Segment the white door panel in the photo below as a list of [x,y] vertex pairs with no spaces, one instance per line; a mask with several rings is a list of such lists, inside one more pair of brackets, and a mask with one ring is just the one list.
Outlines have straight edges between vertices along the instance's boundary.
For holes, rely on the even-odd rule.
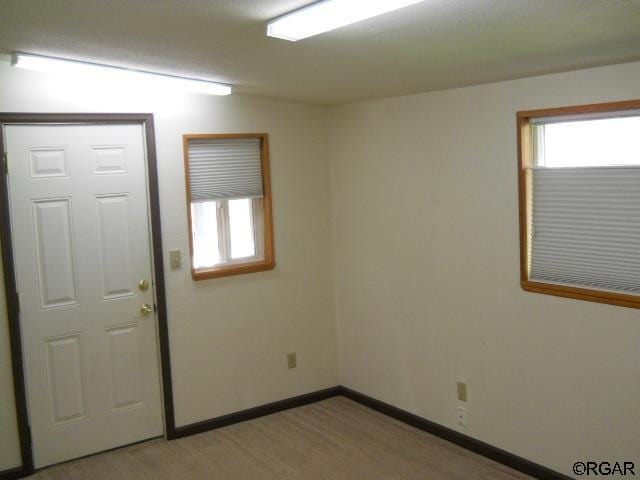
[[70,305],[77,303],[77,278],[75,260],[75,251],[72,239],[71,216],[71,200],[67,198],[59,199],[37,200],[32,202],[35,251],[37,262],[37,276],[40,289],[40,305],[42,309]]
[[125,297],[135,295],[131,253],[131,240],[129,232],[129,194],[116,194],[96,197],[96,203],[98,234],[98,250],[101,261],[102,297],[105,300]]
[[46,364],[49,381],[49,394],[51,399],[52,419],[55,424],[85,418],[85,391],[83,378],[83,371],[80,333],[66,336],[46,340],[47,352]]
[[[153,295],[143,130],[141,125],[16,125],[6,127],[5,136],[10,163],[9,182],[17,280],[20,300],[29,414],[33,437],[35,466],[39,467],[161,435],[162,421],[155,315],[141,315],[142,304],[153,305]],[[146,291],[139,288],[139,280],[147,280],[150,286]]]

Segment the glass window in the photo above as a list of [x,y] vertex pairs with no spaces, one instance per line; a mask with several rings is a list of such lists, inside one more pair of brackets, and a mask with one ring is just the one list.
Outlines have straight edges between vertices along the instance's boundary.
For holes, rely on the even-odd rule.
[[271,216],[271,201],[267,134],[224,134],[184,135],[187,195],[189,202],[189,221],[192,262],[192,277],[197,280],[242,273],[248,273],[272,269],[275,265],[273,246],[273,232]]

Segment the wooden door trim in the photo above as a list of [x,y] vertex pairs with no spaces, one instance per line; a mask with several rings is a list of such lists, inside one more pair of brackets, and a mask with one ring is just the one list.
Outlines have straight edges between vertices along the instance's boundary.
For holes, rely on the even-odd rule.
[[[4,126],[12,124],[58,124],[87,125],[140,124],[144,128],[148,181],[149,203],[152,243],[152,252],[156,296],[163,403],[164,407],[165,435],[169,440],[176,437],[170,357],[161,226],[155,131],[153,113],[139,113],[0,113],[0,142],[2,153],[6,152],[4,133]],[[34,471],[32,446],[27,404],[26,387],[20,325],[18,296],[13,253],[13,244],[11,228],[7,171],[4,167],[0,169],[0,243],[2,247],[2,255],[8,318],[15,400],[22,461],[19,474],[28,475]]]

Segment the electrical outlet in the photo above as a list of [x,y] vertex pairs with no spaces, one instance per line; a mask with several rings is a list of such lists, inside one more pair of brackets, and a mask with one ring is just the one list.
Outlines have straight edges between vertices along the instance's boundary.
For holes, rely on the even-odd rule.
[[287,353],[287,363],[288,369],[292,369],[297,367],[297,356],[295,352],[291,353]]
[[181,250],[177,249],[169,250],[170,265],[172,269],[177,269],[181,267]]
[[462,427],[467,427],[466,408],[462,406],[458,406],[457,409],[457,424]]

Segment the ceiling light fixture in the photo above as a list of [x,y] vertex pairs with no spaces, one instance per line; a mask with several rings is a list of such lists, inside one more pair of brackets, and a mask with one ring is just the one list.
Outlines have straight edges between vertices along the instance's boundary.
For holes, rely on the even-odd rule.
[[291,41],[296,41],[332,30],[376,16],[381,15],[425,0],[323,0],[284,15],[268,22],[267,27],[267,36],[278,38]]
[[65,74],[83,78],[98,78],[103,81],[107,80],[148,83],[153,82],[162,88],[175,89],[196,93],[215,95],[228,95],[232,93],[231,85],[150,72],[92,63],[23,53],[13,53],[11,64],[16,67],[59,74]]

